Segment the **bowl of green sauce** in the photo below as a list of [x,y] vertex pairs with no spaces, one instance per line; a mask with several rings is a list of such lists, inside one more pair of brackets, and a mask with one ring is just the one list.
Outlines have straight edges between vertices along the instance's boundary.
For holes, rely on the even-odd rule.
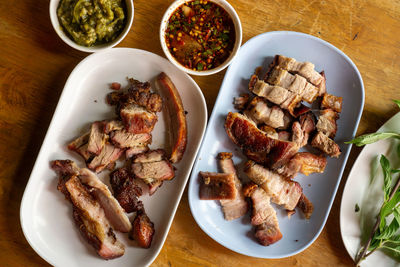
[[78,50],[86,52],[95,52],[113,47],[122,41],[129,31],[133,22],[134,12],[133,0],[50,0],[50,16],[53,27],[61,39],[70,46]]

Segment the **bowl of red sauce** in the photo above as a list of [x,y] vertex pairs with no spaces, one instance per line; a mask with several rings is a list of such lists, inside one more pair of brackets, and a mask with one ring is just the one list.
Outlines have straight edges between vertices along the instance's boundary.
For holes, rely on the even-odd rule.
[[170,5],[163,17],[160,29],[160,38],[162,49],[169,60],[180,69],[190,74],[197,75],[208,75],[216,73],[227,67],[231,62],[239,50],[242,40],[242,29],[240,20],[236,12],[230,4],[224,0],[177,0]]

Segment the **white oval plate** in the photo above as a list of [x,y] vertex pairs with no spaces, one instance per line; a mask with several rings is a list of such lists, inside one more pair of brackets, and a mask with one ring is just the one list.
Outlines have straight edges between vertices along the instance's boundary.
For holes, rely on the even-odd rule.
[[[51,264],[57,266],[148,266],[157,256],[165,240],[184,189],[204,133],[207,119],[207,112],[203,94],[193,79],[176,68],[164,58],[146,51],[127,48],[115,48],[90,55],[77,65],[68,78],[35,164],[23,196],[20,212],[21,225],[26,238],[34,250],[43,258]],[[171,181],[165,182],[152,197],[143,197],[143,203],[149,216],[155,225],[155,235],[150,249],[136,247],[134,242],[129,240],[126,234],[116,234],[126,246],[125,255],[117,259],[106,261],[97,256],[93,248],[84,241],[73,221],[71,205],[56,188],[58,179],[55,174],[49,167],[49,161],[57,159],[74,159],[82,168],[84,164],[81,158],[66,149],[66,144],[77,136],[94,121],[115,117],[113,108],[105,103],[106,94],[110,92],[109,83],[116,81],[121,82],[123,86],[127,84],[126,77],[131,77],[143,81],[152,81],[161,72],[165,72],[175,84],[181,96],[187,114],[188,130],[188,145],[182,161],[177,165],[176,177]],[[159,119],[153,132],[153,148],[163,147],[165,133],[164,114],[159,113]],[[103,172],[100,176],[104,181],[108,181],[107,173]]]
[[[317,238],[325,223],[335,196],[351,146],[342,143],[353,138],[357,128],[364,102],[364,94],[363,83],[359,72],[353,62],[341,51],[325,41],[309,35],[293,32],[268,32],[255,37],[242,46],[237,57],[227,71],[212,113],[204,139],[189,182],[189,202],[192,213],[199,226],[212,238],[224,246],[239,253],[260,258],[281,258],[290,256],[300,252],[306,248]],[[314,63],[318,71],[325,70],[327,78],[327,88],[329,93],[343,97],[343,110],[338,121],[338,132],[335,140],[341,148],[343,154],[337,159],[329,158],[325,172],[321,174],[314,174],[309,176],[299,175],[296,179],[302,186],[307,197],[314,203],[315,209],[310,220],[304,220],[298,211],[290,220],[282,208],[277,209],[279,223],[283,237],[280,241],[268,247],[260,246],[253,237],[252,227],[249,222],[249,215],[234,221],[225,221],[220,206],[216,201],[203,201],[199,199],[199,188],[198,175],[199,171],[217,171],[217,163],[215,158],[218,152],[227,151],[233,151],[235,164],[243,163],[246,159],[229,139],[223,127],[226,116],[229,111],[235,111],[232,102],[233,98],[241,93],[248,92],[248,82],[256,67],[263,65],[265,70],[276,54],[280,54],[295,58],[300,61],[309,61]]]
[[[360,222],[360,217],[361,212],[355,212],[355,205],[358,204],[363,209],[362,203],[371,181],[371,164],[381,154],[385,154],[392,163],[393,149],[396,140],[387,139],[365,146],[352,167],[345,186],[342,198],[340,210],[340,227],[343,242],[350,256],[354,259],[360,246],[361,231]],[[386,266],[399,266],[399,263],[387,256],[382,252],[378,250],[373,253],[365,260],[361,262],[361,266],[365,267]],[[400,113],[397,113],[380,128],[378,132],[388,131],[395,132],[400,132]],[[375,214],[378,214],[381,203],[368,203],[373,205],[372,209],[377,209]],[[374,179],[382,179],[380,171]],[[375,219],[371,218],[372,224],[375,222]]]

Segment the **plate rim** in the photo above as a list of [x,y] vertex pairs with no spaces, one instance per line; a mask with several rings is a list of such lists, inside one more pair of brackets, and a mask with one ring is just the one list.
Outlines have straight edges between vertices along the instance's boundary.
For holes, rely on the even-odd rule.
[[[362,77],[354,62],[342,51],[328,42],[315,36],[304,33],[292,31],[271,31],[262,33],[251,38],[241,47],[236,58],[228,68],[226,74],[230,71],[235,62],[238,60],[240,52],[247,46],[259,39],[267,38],[264,36],[287,35],[299,36],[307,39],[311,39],[324,45],[333,50],[345,59],[345,61],[349,63],[355,71],[360,82],[361,100],[360,110],[359,110],[352,136],[354,138],[361,118],[365,100],[365,90]],[[216,242],[228,249],[243,255],[256,258],[271,259],[275,259],[286,258],[300,253],[309,247],[319,236],[325,226],[338,190],[347,161],[349,155],[353,144],[348,144],[349,148],[344,156],[345,157],[334,189],[334,193],[329,202],[328,209],[324,217],[323,221],[316,234],[305,246],[291,253],[287,253],[280,256],[272,256],[264,257],[254,254],[245,254],[234,247],[230,247],[216,240],[212,234],[201,224],[198,221],[194,213],[193,208],[192,198],[188,196],[189,204],[192,215],[199,227],[210,237]],[[207,125],[207,128],[203,138],[201,146],[192,169],[192,173],[190,177],[189,186],[195,178],[193,171],[199,163],[198,157],[203,148],[204,141],[209,133],[210,125]],[[221,91],[225,84],[228,76],[225,74],[223,81],[220,87],[220,90],[216,99],[215,103],[219,103],[222,96]],[[217,113],[215,108],[216,104],[215,104],[208,122],[213,121]],[[188,194],[190,194],[190,190],[188,190]]]
[[56,121],[55,118],[57,118],[62,111],[61,108],[61,103],[65,102],[66,88],[69,87],[72,82],[74,77],[80,72],[82,67],[89,61],[104,54],[111,53],[117,53],[120,51],[127,51],[127,53],[140,53],[157,58],[175,71],[188,78],[200,96],[201,105],[204,109],[204,125],[202,125],[202,133],[191,161],[191,168],[188,169],[188,173],[186,179],[179,192],[179,200],[174,207],[170,217],[166,225],[166,230],[161,238],[160,244],[153,256],[148,261],[146,265],[147,266],[151,264],[159,254],[164,244],[169,232],[178,207],[185,189],[190,177],[190,174],[201,146],[204,137],[208,122],[208,113],[207,106],[203,92],[199,86],[192,77],[178,69],[164,57],[146,50],[136,48],[122,47],[115,48],[109,48],[89,55],[83,58],[74,68],[69,75],[62,90],[55,109],[39,151],[36,157],[35,162],[24,190],[20,203],[19,215],[21,228],[26,240],[34,251],[43,259],[54,267],[57,263],[50,259],[46,253],[42,251],[42,250],[31,238],[30,234],[27,230],[24,218],[24,212],[27,199],[27,190],[32,182],[33,184],[32,176],[40,166],[38,164],[38,160],[43,157],[44,151],[44,144],[46,143],[50,133],[49,131],[53,126]]

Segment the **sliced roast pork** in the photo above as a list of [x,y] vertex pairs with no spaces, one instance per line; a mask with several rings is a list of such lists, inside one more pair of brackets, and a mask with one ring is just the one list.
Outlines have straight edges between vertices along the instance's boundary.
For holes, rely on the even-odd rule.
[[68,149],[76,152],[83,157],[86,162],[90,160],[92,156],[90,152],[89,154],[88,148],[88,144],[90,132],[87,132],[70,143],[67,145]]
[[131,239],[136,240],[139,246],[143,248],[150,248],[153,237],[155,233],[154,224],[143,210],[139,211],[137,215],[133,221],[133,226],[131,231],[129,235]]
[[341,153],[340,147],[335,142],[322,132],[318,131],[318,132],[313,138],[311,142],[311,145],[316,148],[320,150],[326,154],[332,157],[338,157]]
[[131,158],[136,155],[142,153],[146,152],[150,149],[149,148],[146,144],[146,146],[137,146],[128,148],[125,152],[125,155],[127,159]]
[[143,107],[136,104],[129,104],[120,109],[120,114],[121,118],[125,126],[125,129],[130,133],[135,134],[146,133],[150,133],[153,129],[158,119],[156,114],[147,110]]
[[152,142],[152,135],[149,133],[143,133],[133,134],[123,129],[111,132],[110,135],[111,142],[118,147],[121,148],[141,147],[146,146]]
[[222,152],[217,155],[218,160],[218,164],[220,169],[223,173],[228,173],[226,174],[232,173],[234,177],[233,177],[237,193],[235,198],[232,200],[220,200],[220,204],[221,204],[225,219],[228,220],[233,220],[241,217],[247,213],[248,208],[248,204],[244,197],[242,190],[242,183],[237,174],[232,158],[232,153],[226,152]]
[[106,168],[108,168],[113,165],[118,158],[123,154],[124,150],[116,147],[111,144],[107,143],[106,143],[100,154],[94,157],[92,161],[88,164],[88,168],[98,173],[105,169]]
[[318,121],[316,125],[317,130],[323,133],[328,136],[328,137],[333,139],[335,137],[337,130],[337,124],[336,122],[339,117],[338,113],[331,109],[325,109],[320,111],[320,115]]
[[314,207],[311,201],[303,194],[302,194],[297,205],[299,208],[303,213],[306,219],[310,219],[311,216],[313,212],[314,208]]
[[343,98],[341,97],[339,97],[326,93],[323,96],[323,98],[321,104],[321,109],[331,109],[335,111],[336,112],[340,113],[342,109],[342,104]]
[[247,175],[253,182],[257,184],[266,191],[267,195],[271,197],[271,201],[276,204],[281,205],[288,210],[293,210],[296,206],[302,193],[302,189],[299,183],[295,182],[267,169],[260,165],[256,164],[252,161],[248,161],[244,170]]
[[119,120],[110,120],[108,121],[104,121],[104,133],[109,134],[113,131],[120,130],[124,129],[124,124]]
[[201,179],[200,184],[200,188],[199,195],[200,199],[205,200],[234,200],[237,195],[237,190],[235,185],[234,174],[232,173],[226,173],[204,172],[198,172]]
[[241,111],[245,109],[249,101],[250,97],[250,95],[246,93],[244,93],[239,96],[240,97],[235,97],[233,102],[235,109]]
[[87,151],[95,155],[99,155],[101,152],[105,144],[106,140],[106,136],[104,133],[104,123],[102,122],[97,121],[97,122],[92,123],[89,136],[88,142],[88,146]]
[[280,168],[276,170],[276,172],[286,177],[293,178],[300,172],[306,175],[313,173],[322,173],[326,167],[327,161],[325,155],[319,155],[313,154],[309,152],[298,152],[295,156],[291,158],[289,162]]
[[284,118],[285,114],[283,110],[279,106],[275,106],[269,107],[264,99],[260,97],[255,97],[249,104],[247,108],[244,113],[247,117],[251,119],[257,124],[265,124],[273,128],[283,128],[285,124]]

